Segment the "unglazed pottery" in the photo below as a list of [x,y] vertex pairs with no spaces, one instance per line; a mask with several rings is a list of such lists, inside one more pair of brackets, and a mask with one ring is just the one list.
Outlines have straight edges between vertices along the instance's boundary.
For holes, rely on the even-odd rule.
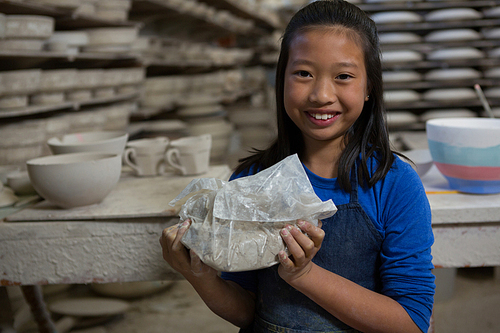
[[87,132],[68,134],[63,136],[62,138],[54,137],[48,140],[47,143],[53,154],[61,154],[81,152],[102,152],[122,155],[124,149],[128,138],[128,133],[121,131],[94,131],[92,132]]
[[20,195],[27,195],[36,194],[36,192],[32,185],[28,175],[27,171],[15,171],[7,174],[7,186],[13,190],[15,194]]
[[54,30],[55,21],[52,17],[36,15],[6,15],[6,30],[5,37],[10,38],[38,38],[42,39],[49,38],[52,34]]
[[482,118],[439,118],[427,121],[426,126],[428,143],[432,158],[438,169],[447,179],[452,189],[468,193],[500,193],[500,119]]
[[433,164],[432,156],[431,155],[429,149],[416,149],[412,150],[406,151],[402,153],[414,163],[410,163],[420,177],[424,175],[429,171]]
[[165,154],[170,140],[166,137],[156,137],[156,138],[132,140],[127,143],[127,147],[124,152],[123,159],[126,165],[130,166],[135,172],[136,176],[154,176],[162,174],[164,170]]
[[195,175],[202,174],[208,171],[209,167],[212,138],[210,134],[188,137],[171,141],[170,146],[167,152],[166,159],[169,165],[183,175]]
[[51,203],[62,208],[70,208],[90,205],[99,203],[109,194],[119,181],[121,170],[121,155],[105,153],[92,153],[84,153],[64,154],[37,158],[27,161],[27,170],[32,184],[38,194]]

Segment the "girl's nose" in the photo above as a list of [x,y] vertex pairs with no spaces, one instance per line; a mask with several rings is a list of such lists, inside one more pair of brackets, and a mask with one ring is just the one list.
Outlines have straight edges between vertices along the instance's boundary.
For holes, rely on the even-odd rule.
[[330,104],[334,103],[337,99],[337,97],[334,85],[328,80],[318,80],[314,85],[313,89],[310,94],[309,97],[310,102],[317,104],[324,105]]

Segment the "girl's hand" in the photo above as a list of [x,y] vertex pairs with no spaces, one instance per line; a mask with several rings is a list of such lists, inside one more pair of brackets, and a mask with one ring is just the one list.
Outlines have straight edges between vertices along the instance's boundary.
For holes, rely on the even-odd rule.
[[297,224],[299,228],[288,225],[281,230],[281,235],[287,245],[291,255],[289,258],[284,250],[279,252],[278,256],[281,263],[278,269],[280,277],[290,284],[297,279],[307,274],[311,269],[313,264],[311,260],[319,250],[325,235],[324,231],[321,228],[321,223],[318,228],[311,223],[299,220]]
[[165,229],[163,231],[159,241],[162,247],[163,257],[172,268],[182,274],[185,278],[194,277],[213,276],[217,275],[217,271],[202,262],[198,256],[193,251],[189,251],[180,241],[182,237],[189,228],[191,221],[189,219],[183,222]]

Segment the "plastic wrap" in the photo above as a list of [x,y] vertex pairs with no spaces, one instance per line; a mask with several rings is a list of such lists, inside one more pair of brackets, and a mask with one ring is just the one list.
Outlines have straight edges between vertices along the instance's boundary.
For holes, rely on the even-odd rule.
[[242,271],[259,269],[271,266],[278,263],[277,253],[287,249],[279,231],[287,224],[295,225],[299,218],[318,225],[318,220],[332,216],[338,210],[332,200],[323,202],[315,193],[302,165],[297,155],[292,155],[273,166],[254,175],[238,179],[228,182],[212,178],[195,179],[169,204],[179,209],[180,220],[191,219],[193,223],[181,240],[184,245],[194,251],[204,263],[220,271]]

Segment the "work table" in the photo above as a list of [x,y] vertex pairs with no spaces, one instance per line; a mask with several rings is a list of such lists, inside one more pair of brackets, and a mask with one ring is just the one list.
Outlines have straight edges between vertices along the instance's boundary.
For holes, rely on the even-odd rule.
[[[132,178],[122,177],[118,186],[101,204],[72,210],[58,210],[43,202],[24,210],[10,214],[8,210],[2,210],[6,220],[0,223],[0,285],[21,285],[71,283],[102,283],[136,281],[150,281],[176,279],[180,276],[172,271],[162,258],[161,249],[158,240],[163,229],[178,222],[178,218],[168,204],[194,177],[176,177]],[[427,192],[432,211],[435,242],[432,250],[434,266],[441,267],[500,266],[500,194],[486,195],[471,195],[450,191],[444,179],[434,167],[422,179]],[[230,173],[228,166],[216,166],[201,177],[227,179]],[[143,195],[139,183],[154,187],[153,195]]]

